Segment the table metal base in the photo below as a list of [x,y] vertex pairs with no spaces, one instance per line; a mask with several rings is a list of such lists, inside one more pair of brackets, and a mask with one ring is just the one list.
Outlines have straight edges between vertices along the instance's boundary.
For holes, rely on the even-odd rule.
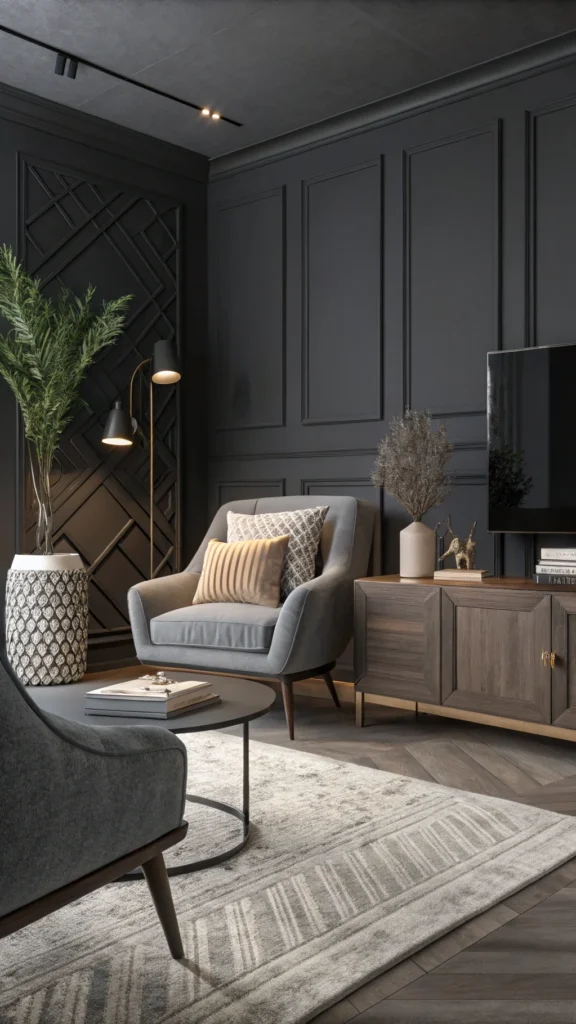
[[[212,856],[183,864],[167,866],[167,871],[169,876],[189,873],[216,865],[230,859],[246,846],[250,835],[249,796],[249,722],[244,722],[243,727],[243,805],[242,810],[222,802],[191,794],[185,794],[188,802],[210,807],[235,817],[242,822],[243,826],[241,840],[227,850],[217,853]],[[121,877],[118,881],[141,879],[144,877],[142,870],[138,868]]]

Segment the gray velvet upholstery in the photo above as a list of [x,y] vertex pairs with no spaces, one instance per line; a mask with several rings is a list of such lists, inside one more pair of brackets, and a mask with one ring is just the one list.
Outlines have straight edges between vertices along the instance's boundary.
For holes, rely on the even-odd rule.
[[[375,507],[351,497],[315,495],[279,497],[233,501],[219,509],[201,545],[186,570],[176,575],[138,584],[128,592],[128,605],[136,650],[141,662],[183,666],[194,669],[267,676],[287,675],[312,670],[336,661],[351,639],[353,626],[353,579],[367,574],[374,533]],[[232,624],[238,625],[239,605],[198,605],[194,608],[218,609],[204,615],[218,617],[219,627],[214,629],[215,642],[204,647],[183,639],[193,635],[191,624],[194,618],[190,605],[197,585],[207,544],[211,538],[227,540],[226,516],[229,510],[249,514],[308,508],[318,505],[329,505],[320,541],[321,573],[316,578],[296,588],[280,608],[268,649],[250,649],[244,644],[232,650],[224,648],[222,637],[232,638]],[[227,608],[230,626],[227,631],[222,630]],[[180,635],[182,643],[166,639]],[[195,636],[203,635],[197,621]],[[238,634],[243,641],[247,633],[244,629]],[[259,613],[269,613],[270,609],[258,609]]]
[[221,650],[233,650],[264,653],[269,650],[280,609],[240,603],[211,603],[188,606],[165,613],[152,619],[150,626],[152,643],[182,646],[209,647]]
[[0,669],[0,917],[134,851],[178,827],[182,823],[186,775],[186,748],[176,736],[158,727],[130,727],[82,726],[40,711],[17,680],[2,655]]

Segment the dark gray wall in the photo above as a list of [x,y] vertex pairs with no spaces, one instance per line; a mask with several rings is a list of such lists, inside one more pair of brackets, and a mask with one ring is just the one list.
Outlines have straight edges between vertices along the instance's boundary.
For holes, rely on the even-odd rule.
[[405,406],[430,409],[435,419],[444,422],[456,449],[452,465],[456,488],[444,506],[426,517],[432,525],[450,511],[455,530],[467,532],[473,519],[478,519],[478,565],[514,576],[532,571],[533,546],[512,535],[501,545],[486,531],[486,353],[493,349],[573,342],[576,337],[576,64],[568,64],[449,102],[213,181],[209,188],[210,333],[213,418],[210,439],[210,506],[247,494],[348,493],[383,504],[383,570],[398,571],[397,533],[408,520],[392,500],[375,492],[369,480],[376,444]]
[[[181,354],[184,378],[178,387],[155,388],[156,411],[155,518],[155,564],[165,560],[164,573],[175,570],[189,559],[207,525],[205,410],[206,189],[207,161],[197,155],[5,89],[0,94],[0,241],[10,243],[51,293],[62,284],[81,294],[90,282],[97,287],[97,300],[132,293],[125,333],[116,345],[104,351],[89,373],[83,392],[87,406],[79,412],[63,438],[54,475],[55,539],[57,551],[78,550],[92,571],[90,590],[90,664],[116,663],[133,655],[126,606],[127,587],[148,577],[149,523],[149,450],[140,443],[127,453],[101,445],[102,426],[114,398],[128,400],[128,377],[161,336],[173,339]],[[0,381],[0,570],[3,577],[15,551],[34,551],[34,512],[15,402],[4,383]],[[147,435],[147,387],[142,388],[142,409],[136,411]]]

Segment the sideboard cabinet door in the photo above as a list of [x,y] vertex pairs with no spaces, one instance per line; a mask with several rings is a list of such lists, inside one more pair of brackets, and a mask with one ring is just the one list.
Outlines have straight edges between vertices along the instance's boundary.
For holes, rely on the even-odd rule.
[[481,587],[470,588],[446,587],[442,593],[442,704],[460,709],[540,723],[551,723],[551,670],[542,658],[542,653],[551,649],[551,596],[532,592],[487,590],[483,592]]
[[386,584],[364,581],[355,583],[355,674],[357,691],[431,703],[440,703],[440,588],[409,584]]
[[569,728],[576,728],[576,593],[562,594],[555,593],[552,598],[552,649],[556,655],[552,675],[552,720],[554,725]]

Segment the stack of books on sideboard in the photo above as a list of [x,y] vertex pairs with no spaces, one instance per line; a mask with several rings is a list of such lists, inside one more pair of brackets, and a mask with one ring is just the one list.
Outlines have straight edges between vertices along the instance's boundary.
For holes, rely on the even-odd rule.
[[576,586],[576,548],[542,548],[539,562],[535,567],[533,578],[536,583],[572,586]]
[[164,719],[202,709],[220,702],[221,698],[212,689],[212,684],[206,681],[169,679],[161,672],[155,676],[145,675],[137,679],[115,684],[89,691],[85,695],[85,713],[92,715],[109,715],[117,717]]

